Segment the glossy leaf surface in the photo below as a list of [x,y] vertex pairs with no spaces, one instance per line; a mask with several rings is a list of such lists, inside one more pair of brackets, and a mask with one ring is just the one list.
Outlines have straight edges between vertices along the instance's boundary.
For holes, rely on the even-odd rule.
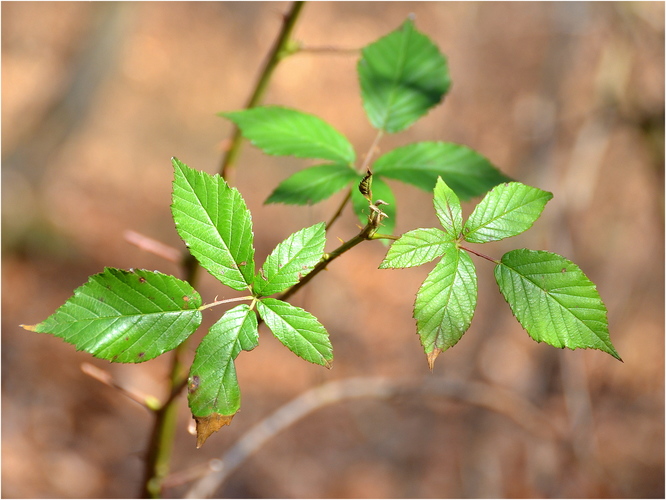
[[251,215],[240,193],[234,188],[229,187],[219,175],[212,175],[192,169],[175,158],[173,162],[175,173],[173,185],[173,195],[172,212],[178,233],[203,267],[224,284],[236,290],[249,289],[254,278],[254,253]]
[[303,276],[307,275],[322,258],[326,240],[325,229],[325,224],[322,222],[298,231],[279,244],[267,258],[265,263],[255,280],[254,289],[255,293],[266,296],[278,293],[297,283]]
[[540,216],[546,204],[553,197],[552,193],[545,191],[516,182],[512,182],[495,186],[481,201],[475,208],[465,224],[464,231],[464,237],[467,242],[482,243],[499,240],[517,235],[529,229]]
[[408,232],[401,235],[400,238],[393,242],[380,266],[380,269],[397,268],[405,268],[423,265],[443,255],[450,247],[453,242],[450,235],[437,228],[420,228]]
[[220,113],[220,115],[227,118],[233,122],[240,128],[242,135],[267,154],[305,158],[323,159],[350,165],[355,162],[355,153],[352,146],[344,136],[325,121],[313,115],[289,108],[274,106],[263,106],[240,111]]
[[[188,401],[192,414],[197,420],[198,439],[197,444],[199,448],[208,436],[217,429],[210,425],[211,421],[227,425],[240,407],[240,392],[234,362],[241,350],[252,350],[258,343],[257,320],[256,313],[246,304],[241,304],[227,311],[212,327],[197,348],[188,379]],[[200,422],[204,422],[208,425],[199,426]],[[225,419],[219,417],[230,417]]]
[[41,333],[49,333],[93,355],[113,362],[136,363],[152,359],[176,347],[191,335],[201,323],[201,313],[197,308],[201,306],[201,297],[189,284],[172,276],[144,270],[127,271],[113,268],[106,268],[103,272],[90,277],[87,283],[76,289],[73,296],[52,315],[42,323],[24,328]]
[[465,146],[446,142],[418,142],[394,149],[378,158],[373,165],[373,173],[408,183],[426,191],[431,192],[435,185],[438,177],[441,177],[460,199],[464,200],[483,195],[494,186],[500,183],[510,181],[508,177],[503,174],[484,157],[475,151]]
[[306,168],[292,175],[280,183],[266,201],[267,204],[274,203],[279,203],[300,205],[315,204],[328,198],[348,185],[356,179],[360,180],[359,174],[347,165],[341,164],[327,164]]
[[280,300],[270,298],[266,298],[257,302],[257,308],[261,317],[276,337],[288,348],[298,356],[312,363],[329,367],[333,357],[332,348],[327,331],[312,314],[302,309]]
[[461,204],[455,192],[440,178],[438,178],[434,191],[433,203],[435,208],[436,214],[445,231],[449,234],[450,237],[456,239],[462,231],[463,223]]
[[601,350],[610,354],[617,359],[621,359],[610,340],[606,308],[601,299],[595,286],[585,275],[577,265],[561,256],[549,252],[520,249],[505,253],[495,270],[495,277],[501,291],[517,319],[532,338],[538,342],[544,342],[558,348],[592,348]]
[[418,291],[414,307],[414,317],[417,322],[417,330],[431,370],[435,360],[439,354],[457,343],[470,326],[477,302],[477,280],[474,265],[468,254],[450,243],[441,260],[430,273]]

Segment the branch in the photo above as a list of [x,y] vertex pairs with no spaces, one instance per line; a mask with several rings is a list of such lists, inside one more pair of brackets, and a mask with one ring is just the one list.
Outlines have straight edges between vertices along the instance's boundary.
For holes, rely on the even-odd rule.
[[126,230],[124,233],[124,237],[127,242],[136,246],[140,249],[158,256],[168,261],[178,264],[182,258],[182,252],[175,248],[140,233],[130,230]]
[[327,383],[304,393],[284,405],[254,426],[218,459],[211,460],[207,466],[198,465],[190,471],[181,472],[176,476],[178,480],[195,476],[195,471],[208,474],[199,479],[186,493],[185,498],[200,498],[211,497],[229,476],[235,470],[272,438],[299,420],[325,406],[351,399],[364,398],[389,399],[405,395],[435,396],[460,401],[498,413],[514,421],[531,434],[544,439],[559,440],[565,435],[565,431],[556,426],[543,412],[515,393],[480,382],[452,381],[432,379],[424,384],[415,380],[390,380],[378,377],[359,377]]
[[[156,411],[156,417],[148,448],[144,472],[144,478],[142,496],[152,498],[159,498],[162,492],[164,479],[169,471],[177,419],[176,397],[186,385],[187,377],[182,360],[188,351],[188,342],[183,342],[173,352],[173,359],[170,371],[170,395],[166,403]],[[303,2],[294,2],[286,15],[280,32],[247,105],[248,108],[256,106],[262,99],[273,71],[279,62],[289,53],[288,48],[291,33],[303,6]],[[229,149],[224,156],[220,168],[221,176],[227,180],[241,145],[240,130],[236,127]],[[186,273],[186,279],[193,287],[198,275],[199,265],[192,255],[188,255],[182,263]]]
[[119,391],[123,395],[136,402],[149,411],[154,411],[160,408],[161,404],[157,398],[139,391],[135,389],[131,389],[122,385],[115,381],[110,373],[89,363],[85,362],[80,365],[82,372],[100,382]]
[[[276,67],[281,60],[292,53],[288,47],[293,29],[302,9],[304,1],[297,1],[292,4],[290,11],[285,15],[282,29],[266,61],[253,93],[246,104],[245,109],[249,109],[258,105],[262,100],[273,72]],[[221,176],[228,181],[235,162],[240,150],[242,143],[242,138],[240,130],[238,126],[234,125],[232,138],[230,146],[223,158],[219,170]]]
[[367,240],[378,239],[375,234],[380,225],[383,213],[373,205],[374,209],[367,225],[355,236],[330,253],[325,255],[313,269],[312,271],[305,276],[297,283],[288,289],[278,297],[281,300],[286,300],[299,290],[320,272],[326,268],[333,260],[363,241]]

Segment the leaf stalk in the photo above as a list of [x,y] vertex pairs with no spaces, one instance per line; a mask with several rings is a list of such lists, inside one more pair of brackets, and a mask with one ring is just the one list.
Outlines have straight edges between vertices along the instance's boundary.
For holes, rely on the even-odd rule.
[[459,246],[459,248],[470,253],[487,260],[495,264],[500,264],[500,261],[498,261],[486,255],[471,249],[463,246]]

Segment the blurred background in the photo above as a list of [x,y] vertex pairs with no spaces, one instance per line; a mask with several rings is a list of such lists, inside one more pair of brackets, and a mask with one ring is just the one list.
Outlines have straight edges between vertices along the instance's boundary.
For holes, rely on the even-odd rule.
[[[294,107],[326,119],[351,140],[361,159],[375,137],[362,109],[355,67],[359,49],[398,27],[409,14],[448,57],[453,85],[443,103],[404,133],[382,139],[381,151],[422,139],[451,141],[473,147],[514,179],[555,193],[535,228],[517,237],[483,247],[493,258],[518,247],[548,250],[573,259],[596,284],[608,308],[611,338],[625,363],[601,352],[560,350],[532,341],[517,323],[497,289],[489,262],[478,259],[479,301],[471,328],[455,347],[441,355],[430,374],[411,316],[414,295],[431,267],[379,272],[386,246],[371,241],[346,254],[293,299],[314,313],[330,332],[336,358],[331,371],[300,361],[262,328],[259,347],[236,360],[244,403],[235,420],[196,451],[185,397],[181,404],[173,467],[176,472],[220,456],[254,424],[302,392],[330,381],[369,376],[426,385],[482,383],[492,393],[505,391],[537,408],[539,415],[565,430],[563,441],[535,431],[535,425],[471,403],[415,392],[393,400],[357,399],[321,408],[278,435],[231,475],[216,494],[226,497],[342,498],[551,497],[664,497],[664,4],[660,2],[565,3],[317,2],[306,4],[293,35],[307,50],[283,61],[276,70],[264,103]],[[149,412],[79,370],[85,361],[110,372],[117,382],[164,399],[169,362],[167,355],[141,365],[113,365],[80,352],[56,338],[24,331],[18,325],[42,322],[93,274],[107,266],[155,269],[182,276],[177,266],[130,244],[124,236],[129,229],[183,250],[170,216],[171,156],[208,173],[216,173],[232,126],[214,113],[243,108],[290,4],[286,2],[136,3],[2,2],[2,497],[24,498],[133,497],[140,493],[143,457],[151,426]],[[245,144],[232,180],[252,210],[258,263],[281,240],[302,227],[330,218],[341,197],[308,208],[262,204],[278,182],[310,163],[297,159],[268,157]],[[437,225],[430,195],[394,182],[398,201],[397,233]],[[329,233],[328,250],[359,231],[349,208]],[[198,287],[206,302],[232,295],[206,274]],[[211,324],[222,311],[207,310],[204,327]],[[168,496],[183,496],[187,484],[170,488]]]

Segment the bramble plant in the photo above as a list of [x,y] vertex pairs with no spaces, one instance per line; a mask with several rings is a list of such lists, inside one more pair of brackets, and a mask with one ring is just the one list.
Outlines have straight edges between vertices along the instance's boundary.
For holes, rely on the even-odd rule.
[[[233,360],[242,352],[254,349],[259,341],[258,326],[263,321],[282,344],[306,361],[330,368],[334,352],[326,329],[312,314],[286,301],[336,258],[365,240],[393,241],[379,268],[408,268],[440,259],[416,293],[413,316],[430,369],[439,355],[457,343],[470,326],[477,302],[477,276],[470,253],[495,263],[495,281],[518,321],[533,339],[560,348],[597,348],[621,360],[609,337],[607,311],[595,287],[576,264],[554,253],[522,249],[509,251],[497,261],[468,247],[468,243],[482,244],[518,235],[533,226],[553,194],[509,179],[480,154],[464,146],[445,142],[420,142],[397,148],[370,161],[383,134],[404,131],[441,101],[450,86],[447,62],[434,43],[408,20],[395,31],[364,48],[357,67],[364,110],[378,134],[359,168],[355,166],[357,156],[348,139],[320,118],[292,109],[276,106],[254,107],[240,111],[220,113],[239,128],[243,136],[266,154],[320,160],[324,163],[306,168],[279,183],[266,202],[302,205],[316,203],[347,189],[342,205],[327,225],[321,222],[296,232],[277,245],[260,268],[255,261],[251,215],[239,191],[221,177],[194,170],[175,158],[171,209],[177,231],[191,253],[206,270],[223,284],[247,295],[204,304],[198,292],[187,282],[155,271],[108,268],[92,277],[46,321],[23,328],[56,336],[93,355],[113,362],[136,363],[152,359],[179,346],[201,325],[203,309],[243,301],[225,312],[199,344],[187,380],[189,406],[197,424],[197,447],[222,426],[229,423],[240,407],[240,392]],[[418,228],[393,237],[397,212],[396,197],[383,179],[395,179],[433,193],[434,208],[442,228]],[[349,201],[364,226],[356,236],[329,253],[324,252],[327,232]],[[464,222],[460,200],[484,195]]]

